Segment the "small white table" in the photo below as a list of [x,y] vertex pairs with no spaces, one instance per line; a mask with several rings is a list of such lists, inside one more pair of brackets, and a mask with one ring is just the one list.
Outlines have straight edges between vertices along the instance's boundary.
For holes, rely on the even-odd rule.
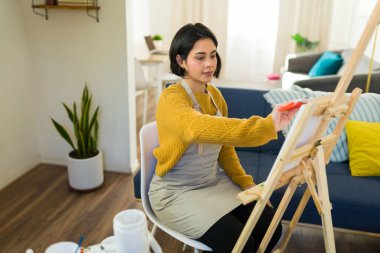
[[[157,93],[156,91],[157,102],[159,96],[162,92],[163,88],[162,87],[161,74],[162,76],[162,64],[169,60],[169,59],[168,55],[150,54],[148,56],[137,58],[142,65],[146,66],[152,70],[153,76],[153,81],[156,82],[157,86]],[[150,70],[149,73],[150,75]]]

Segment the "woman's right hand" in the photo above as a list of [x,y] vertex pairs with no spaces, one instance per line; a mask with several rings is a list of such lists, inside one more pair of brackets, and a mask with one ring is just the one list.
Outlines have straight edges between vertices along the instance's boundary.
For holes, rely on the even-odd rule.
[[273,110],[271,114],[274,122],[274,126],[277,132],[286,128],[291,121],[295,114],[298,112],[299,108],[295,108],[290,110],[284,111],[279,111],[278,108],[282,105],[275,105]]

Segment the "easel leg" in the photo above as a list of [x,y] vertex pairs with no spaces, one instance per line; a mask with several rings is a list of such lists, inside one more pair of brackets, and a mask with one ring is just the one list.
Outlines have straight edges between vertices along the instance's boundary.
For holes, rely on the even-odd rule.
[[331,204],[329,198],[326,171],[324,157],[324,152],[322,146],[317,146],[318,151],[316,157],[312,161],[312,162],[316,175],[318,191],[321,201],[323,212],[321,215],[323,231],[325,244],[325,248],[327,253],[335,253],[335,245],[333,227],[332,223],[331,210]]
[[265,251],[272,237],[274,232],[282,218],[285,211],[290,201],[293,196],[296,189],[300,182],[299,177],[297,177],[292,179],[283,197],[277,210],[263,239],[259,247],[257,252],[260,253],[266,252]]
[[295,228],[305,208],[307,203],[311,196],[309,189],[307,188],[304,193],[302,198],[290,223],[289,224],[288,228],[284,237],[278,249],[279,249],[279,252],[284,252],[286,247]]

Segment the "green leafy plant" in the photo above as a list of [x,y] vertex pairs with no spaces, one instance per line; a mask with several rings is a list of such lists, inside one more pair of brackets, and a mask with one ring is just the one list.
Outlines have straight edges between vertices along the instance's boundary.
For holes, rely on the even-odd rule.
[[157,34],[153,36],[152,39],[152,40],[159,41],[163,40],[163,37],[159,34]]
[[317,41],[313,42],[304,37],[298,33],[294,34],[290,37],[296,42],[297,51],[300,52],[310,51],[316,48],[319,44],[319,42]]
[[97,117],[99,110],[99,105],[97,107],[92,115],[90,115],[92,96],[90,94],[86,83],[83,91],[80,109],[80,114],[78,114],[76,102],[73,103],[73,107],[69,108],[65,103],[62,103],[73,126],[73,129],[76,141],[76,146],[73,142],[65,128],[60,124],[50,117],[56,129],[62,138],[72,147],[73,151],[69,154],[72,158],[83,159],[95,156],[98,154],[97,144],[98,140],[98,126],[99,126]]

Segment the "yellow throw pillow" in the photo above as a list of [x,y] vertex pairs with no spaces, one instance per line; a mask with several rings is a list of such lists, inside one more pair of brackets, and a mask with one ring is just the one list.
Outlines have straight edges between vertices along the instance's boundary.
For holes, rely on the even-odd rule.
[[350,168],[352,176],[380,176],[380,122],[374,122],[354,121],[350,120],[346,125],[346,130],[348,143],[349,161]]

